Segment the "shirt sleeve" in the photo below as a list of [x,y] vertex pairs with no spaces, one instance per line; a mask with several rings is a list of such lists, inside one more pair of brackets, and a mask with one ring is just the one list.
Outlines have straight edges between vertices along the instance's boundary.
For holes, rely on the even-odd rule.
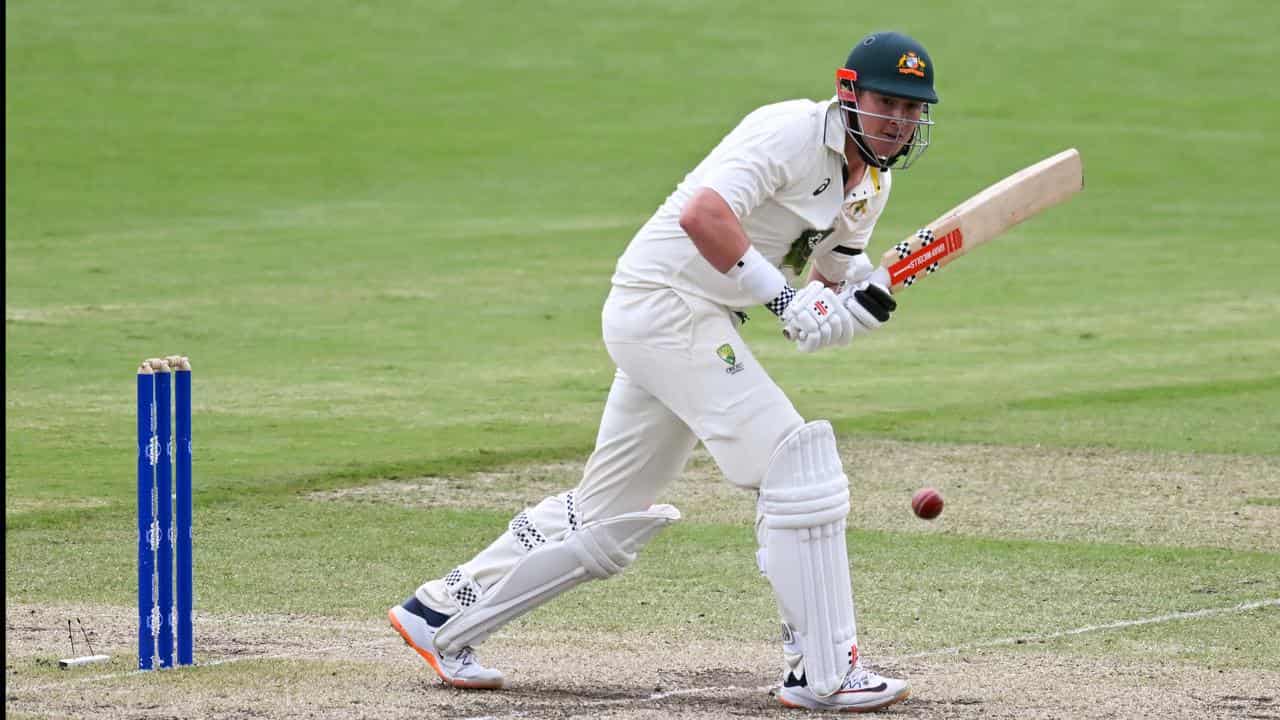
[[737,129],[723,144],[723,154],[714,154],[701,184],[714,190],[724,199],[738,218],[742,218],[804,172],[805,163],[811,162],[811,135],[808,118],[802,115],[791,115],[778,118],[771,118],[757,127]]

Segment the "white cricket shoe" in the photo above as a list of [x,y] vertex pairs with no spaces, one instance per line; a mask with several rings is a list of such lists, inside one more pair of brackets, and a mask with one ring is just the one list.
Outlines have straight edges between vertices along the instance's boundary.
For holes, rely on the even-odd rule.
[[810,690],[804,680],[796,680],[793,674],[788,673],[783,686],[777,694],[779,701],[787,707],[820,710],[852,712],[870,712],[882,709],[906,699],[911,694],[908,681],[883,677],[859,664],[852,666],[838,691],[827,697],[819,697]]
[[[457,688],[474,689],[499,689],[503,687],[504,677],[500,671],[482,666],[476,659],[472,648],[468,646],[456,653],[446,654],[436,649],[433,639],[438,629],[448,617],[425,607],[412,595],[404,604],[390,608],[388,615],[391,624],[409,646],[423,658],[446,684]],[[429,622],[429,618],[437,620],[436,626]]]

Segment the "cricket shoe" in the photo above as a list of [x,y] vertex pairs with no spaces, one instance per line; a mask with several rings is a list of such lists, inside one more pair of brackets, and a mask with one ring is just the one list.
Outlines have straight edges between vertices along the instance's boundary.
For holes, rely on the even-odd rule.
[[411,596],[401,605],[392,607],[388,612],[390,623],[408,645],[424,659],[445,683],[457,688],[476,689],[501,689],[505,678],[500,671],[482,666],[476,659],[473,648],[468,646],[455,653],[443,653],[434,646],[434,636],[449,616],[434,611],[419,602],[415,596]]
[[788,673],[785,681],[777,696],[780,702],[786,707],[819,710],[853,712],[870,712],[882,709],[906,699],[910,693],[909,683],[903,680],[883,677],[859,664],[852,666],[840,688],[830,696],[820,697],[811,691],[803,678],[797,680],[793,674]]

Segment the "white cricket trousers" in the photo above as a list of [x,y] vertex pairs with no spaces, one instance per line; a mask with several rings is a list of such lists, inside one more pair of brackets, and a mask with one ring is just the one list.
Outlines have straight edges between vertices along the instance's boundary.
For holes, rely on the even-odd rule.
[[[682,471],[695,445],[702,441],[729,482],[746,489],[758,488],[776,446],[805,423],[789,400],[760,365],[738,332],[736,315],[724,306],[671,289],[645,290],[615,287],[607,298],[602,315],[604,342],[617,368],[600,423],[595,449],[587,462],[580,484],[570,492],[552,496],[521,514],[549,541],[560,541],[573,527],[619,514],[647,509]],[[487,548],[443,578],[426,581],[416,593],[419,600],[435,610],[450,614],[458,611],[459,578],[475,592],[483,592],[501,579],[526,552],[510,529]]]

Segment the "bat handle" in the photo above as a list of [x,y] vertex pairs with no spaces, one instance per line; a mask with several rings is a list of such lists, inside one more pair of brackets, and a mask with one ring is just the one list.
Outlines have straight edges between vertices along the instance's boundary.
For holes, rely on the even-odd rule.
[[793,335],[789,329],[783,327],[782,333],[784,337],[788,340],[803,340],[806,336],[804,332],[800,331]]

